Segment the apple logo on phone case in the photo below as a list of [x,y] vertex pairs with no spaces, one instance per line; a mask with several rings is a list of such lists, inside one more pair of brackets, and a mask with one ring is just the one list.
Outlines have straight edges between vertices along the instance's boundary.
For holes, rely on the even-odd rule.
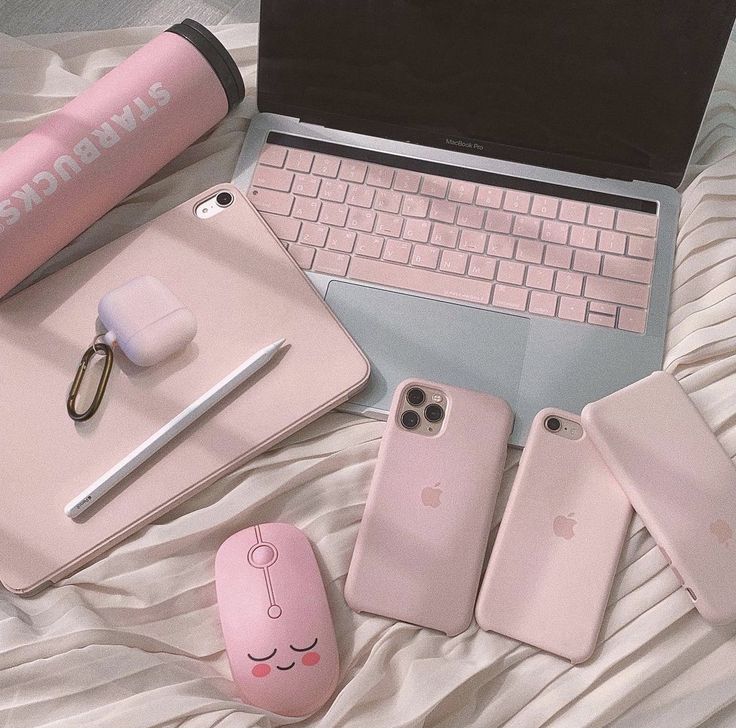
[[432,486],[428,486],[423,489],[421,493],[421,499],[424,506],[435,508],[439,507],[441,504],[441,495],[443,491],[439,488],[440,484],[439,482]]
[[710,531],[716,538],[721,545],[729,546],[729,542],[733,539],[733,528],[723,519],[718,519],[710,524]]
[[555,518],[553,522],[553,531],[556,536],[563,538],[566,540],[570,540],[575,536],[574,529],[577,522],[573,517],[574,516],[574,512],[567,515],[568,516],[560,515]]

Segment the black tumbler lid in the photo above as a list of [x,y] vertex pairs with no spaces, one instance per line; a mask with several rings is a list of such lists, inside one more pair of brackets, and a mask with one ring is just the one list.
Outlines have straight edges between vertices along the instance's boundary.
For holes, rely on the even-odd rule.
[[196,21],[187,18],[180,23],[168,28],[166,32],[171,32],[181,36],[193,44],[204,57],[213,69],[222,85],[227,97],[229,109],[231,110],[245,98],[245,88],[242,76],[233,58],[219,40],[205,27]]

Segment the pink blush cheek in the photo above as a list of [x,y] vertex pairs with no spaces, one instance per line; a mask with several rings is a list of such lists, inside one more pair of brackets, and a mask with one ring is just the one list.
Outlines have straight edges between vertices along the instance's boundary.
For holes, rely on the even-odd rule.
[[316,665],[320,661],[320,657],[319,653],[315,652],[307,652],[302,658],[302,664],[306,666],[312,666]]
[[265,677],[269,675],[271,671],[270,665],[264,664],[258,664],[253,667],[251,672],[254,677],[259,678]]

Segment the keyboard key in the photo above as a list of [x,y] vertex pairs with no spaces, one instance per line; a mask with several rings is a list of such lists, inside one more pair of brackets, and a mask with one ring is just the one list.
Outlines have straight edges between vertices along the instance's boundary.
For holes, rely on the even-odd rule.
[[466,229],[461,231],[458,247],[462,250],[474,253],[481,253],[485,252],[486,240],[486,234],[481,231]]
[[603,314],[615,317],[618,309],[616,305],[599,301],[589,301],[589,311],[595,313]]
[[513,227],[513,234],[518,236],[530,238],[538,238],[541,224],[540,220],[533,217],[522,215],[516,215]]
[[595,249],[598,237],[598,231],[593,228],[585,227],[576,225],[572,225],[570,231],[569,244],[575,247],[590,249]]
[[650,283],[652,275],[653,265],[651,261],[633,259],[620,256],[605,255],[603,259],[603,275],[624,280],[642,283]]
[[261,152],[259,159],[259,163],[279,168],[283,167],[287,156],[287,149],[276,145],[269,144],[265,144]]
[[426,268],[436,269],[440,251],[435,247],[427,245],[416,244],[414,247],[411,259],[411,265]]
[[313,164],[312,171],[313,174],[323,177],[335,178],[337,177],[340,164],[340,160],[334,157],[330,157],[325,155],[316,154]]
[[256,209],[260,212],[268,212],[280,215],[289,215],[292,209],[293,198],[290,194],[262,189],[251,189],[249,192],[249,199]]
[[555,198],[538,195],[534,195],[532,205],[531,212],[533,215],[552,219],[556,218],[559,206],[559,200]]
[[301,223],[298,219],[271,214],[263,212],[262,216],[267,224],[278,238],[282,241],[289,242],[296,241],[297,239]]
[[258,187],[287,192],[290,190],[294,177],[294,173],[286,170],[262,165],[258,164],[253,177],[253,184]]
[[591,276],[585,280],[585,297],[642,308],[647,305],[649,291],[648,286],[641,284],[600,277]]
[[[489,210],[486,216],[485,229],[489,231],[501,233],[509,233],[511,230],[513,220],[513,216],[511,213],[493,210]],[[462,224],[459,220],[458,224]]]
[[430,207],[429,214],[430,219],[445,223],[453,223],[458,209],[458,205],[444,200],[433,200]]
[[320,210],[322,205],[321,201],[309,198],[298,198],[295,199],[293,211],[292,213],[294,217],[315,222],[318,219]]
[[439,266],[440,270],[461,275],[465,274],[468,262],[468,256],[464,253],[459,252],[452,250],[446,250],[442,252]]
[[598,245],[598,250],[603,252],[610,253],[623,254],[625,249],[626,241],[626,236],[621,233],[607,230],[601,230],[599,234]]
[[421,180],[421,175],[412,171],[400,170],[396,172],[393,188],[398,191],[414,194],[418,192]]
[[408,268],[366,258],[353,258],[349,270],[350,277],[360,280],[448,298],[468,301],[479,304],[489,304],[492,283],[418,268]]
[[452,226],[446,225],[440,223],[436,223],[432,226],[431,243],[439,246],[453,248],[456,246],[458,238],[458,229]]
[[289,149],[286,158],[286,168],[293,171],[307,173],[311,170],[314,157],[313,153],[307,151],[295,149]]
[[530,297],[528,310],[531,313],[547,316],[555,316],[557,305],[558,296],[554,294],[538,291],[532,291]]
[[497,187],[479,185],[476,196],[476,204],[482,207],[493,208],[500,208],[503,195],[503,190]]
[[656,237],[657,227],[657,216],[653,214],[649,214],[626,210],[619,210],[616,218],[615,229],[627,233],[648,237]]
[[290,254],[302,269],[310,269],[315,255],[315,249],[296,244],[289,245],[289,252]]
[[380,258],[384,241],[381,237],[359,233],[356,238],[355,251],[356,254],[374,258]]
[[343,203],[345,200],[348,187],[347,183],[339,180],[325,179],[322,184],[319,196],[322,200],[326,200],[339,203]]
[[340,170],[340,178],[346,181],[361,184],[365,181],[368,166],[366,163],[359,161],[344,159],[342,162]]
[[552,269],[534,266],[529,266],[527,272],[526,281],[526,285],[532,288],[550,291],[552,288],[554,275],[554,271]]
[[559,293],[567,294],[571,296],[580,296],[582,291],[583,281],[583,277],[580,273],[565,271],[558,271],[555,280],[554,290]]
[[587,301],[581,298],[574,298],[566,296],[560,296],[558,308],[558,317],[563,319],[581,322],[585,321]]
[[351,207],[347,219],[347,227],[364,232],[372,232],[376,217],[376,213],[371,210],[360,209]]
[[448,194],[448,200],[468,204],[473,204],[477,188],[475,184],[465,181],[453,180],[450,184],[450,188]]
[[457,223],[459,226],[477,229],[482,228],[485,211],[481,209],[465,205],[461,205],[458,209]]
[[402,209],[401,210],[402,214],[408,217],[414,217],[423,218],[427,216],[429,205],[429,201],[427,198],[413,195],[405,195],[403,199]]
[[487,254],[497,257],[508,258],[512,258],[514,250],[515,240],[513,237],[495,234],[488,235]]
[[448,188],[448,180],[440,177],[429,175],[423,177],[421,184],[421,192],[426,195],[438,198],[443,198],[446,196]]
[[387,189],[391,187],[394,175],[394,170],[391,168],[370,164],[368,170],[366,184]]
[[513,190],[507,190],[505,196],[503,204],[503,209],[509,211],[519,213],[528,213],[531,205],[531,195],[524,192]]
[[424,243],[428,242],[431,229],[431,224],[428,220],[411,218],[406,220],[402,237],[408,240]]
[[566,222],[577,223],[581,224],[585,222],[587,209],[587,205],[581,202],[568,200],[562,200],[559,213],[559,219]]
[[323,202],[319,218],[320,222],[339,227],[345,226],[349,210],[348,206],[330,202]]
[[523,262],[532,263],[541,263],[544,249],[544,245],[536,240],[528,240],[520,239],[517,244],[515,259]]
[[587,318],[587,322],[593,324],[601,326],[612,328],[615,324],[615,316],[611,316],[589,312]]
[[646,329],[646,311],[639,309],[622,306],[619,311],[618,322],[618,328],[624,330],[636,333],[644,333]]
[[402,195],[399,193],[392,190],[379,189],[376,194],[373,207],[377,210],[396,214],[399,212],[402,202]]
[[389,239],[386,242],[384,249],[383,258],[386,260],[399,263],[407,263],[410,257],[412,248],[411,243],[405,241]]
[[567,241],[570,225],[556,221],[547,220],[543,222],[541,235],[541,239],[545,241],[560,244],[565,244]]
[[569,269],[571,264],[572,254],[572,249],[566,246],[549,244],[545,246],[545,251],[544,264],[550,266],[560,268]]
[[352,252],[356,238],[356,233],[350,230],[331,228],[328,234],[326,246],[329,249],[347,253]]
[[601,254],[585,250],[576,250],[574,254],[574,258],[572,266],[573,270],[586,273],[597,274],[600,272],[601,258],[602,258]]
[[320,188],[321,180],[318,178],[302,174],[296,174],[294,180],[292,192],[297,195],[311,197],[316,197]]
[[652,260],[654,257],[656,240],[653,238],[647,238],[638,236],[630,235],[628,239],[627,255]]
[[528,291],[524,288],[518,288],[500,284],[496,284],[494,288],[492,301],[493,305],[503,308],[520,311],[525,311],[528,295]]
[[597,227],[612,229],[615,216],[615,208],[596,205],[590,205],[587,218],[587,224]]
[[499,282],[520,285],[523,283],[526,269],[526,265],[513,261],[503,260],[499,262],[496,277]]
[[495,273],[496,263],[494,259],[482,257],[475,255],[471,255],[468,274],[473,277],[489,280],[493,279]]
[[313,264],[312,270],[336,276],[345,276],[347,271],[350,260],[350,256],[325,250],[317,250]]
[[[375,232],[380,235],[384,235],[390,237],[400,237],[404,220],[401,216],[395,216],[383,213],[378,213],[376,220]],[[411,220],[407,220],[407,224],[412,221]]]
[[375,194],[375,189],[366,186],[350,184],[346,199],[347,204],[364,208],[369,208],[372,206]]
[[329,228],[323,225],[309,222],[304,222],[302,225],[299,236],[299,242],[316,247],[324,247]]

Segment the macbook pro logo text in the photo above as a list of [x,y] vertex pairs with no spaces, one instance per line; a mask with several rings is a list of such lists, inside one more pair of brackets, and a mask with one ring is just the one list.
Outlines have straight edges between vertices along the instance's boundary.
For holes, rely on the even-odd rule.
[[449,145],[466,149],[470,149],[474,151],[483,151],[485,146],[473,141],[458,138],[454,138],[446,137],[445,142],[448,146]]

